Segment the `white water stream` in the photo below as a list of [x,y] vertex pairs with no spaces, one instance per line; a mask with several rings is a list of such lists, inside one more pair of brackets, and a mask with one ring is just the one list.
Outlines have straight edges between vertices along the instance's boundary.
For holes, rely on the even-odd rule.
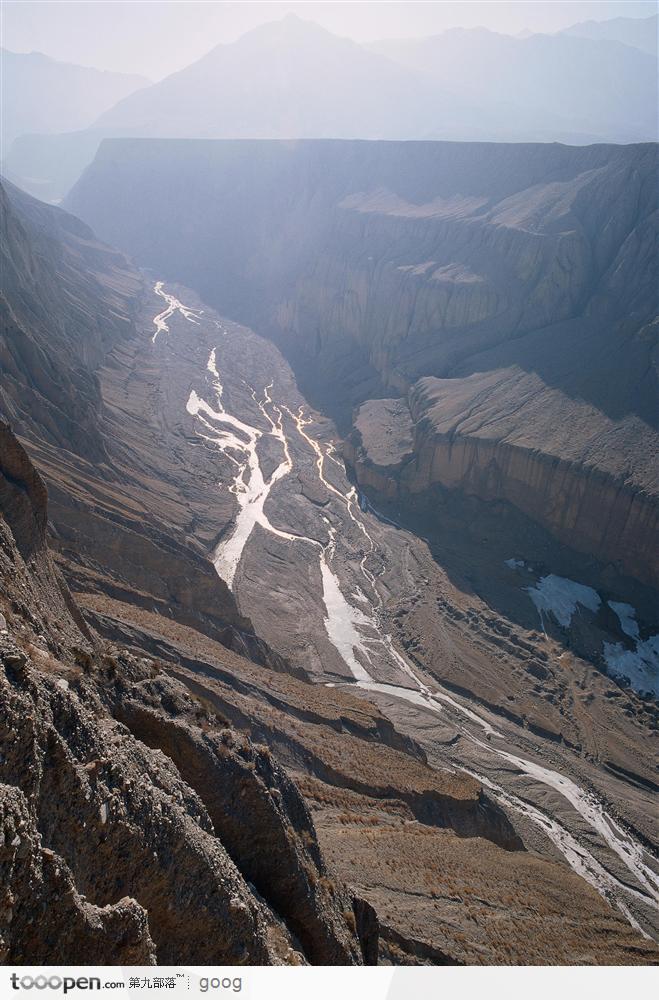
[[166,301],[167,305],[163,311],[154,317],[153,322],[155,329],[152,339],[152,343],[155,343],[159,334],[163,332],[169,332],[169,327],[166,321],[178,311],[187,321],[198,324],[203,311],[186,307],[173,295],[165,292],[162,281],[157,281],[154,286],[154,292]]
[[213,377],[212,385],[214,389],[217,409],[212,407],[199,397],[195,390],[190,391],[186,409],[191,415],[199,417],[206,432],[203,436],[229,456],[237,467],[233,483],[229,488],[238,501],[239,511],[230,535],[219,543],[213,554],[213,561],[218,574],[231,588],[245,546],[256,523],[276,535],[290,541],[298,540],[298,536],[276,529],[265,515],[264,507],[272,486],[291,471],[292,463],[282,425],[282,414],[277,406],[272,406],[277,418],[272,420],[265,405],[272,402],[269,393],[270,386],[265,388],[263,401],[258,401],[253,390],[252,395],[271,428],[269,434],[281,441],[284,449],[284,458],[266,482],[264,478],[257,452],[257,445],[264,432],[228,413],[223,403],[223,388],[216,365],[216,349],[212,350],[206,367]]
[[[230,487],[240,507],[230,534],[221,540],[213,554],[215,569],[231,588],[243,553],[256,524],[291,544],[309,544],[318,550],[327,636],[361,690],[401,698],[416,707],[442,715],[447,713],[459,715],[458,728],[462,736],[479,750],[502,761],[528,779],[549,787],[562,796],[626,867],[642,889],[633,888],[614,876],[562,825],[525,800],[504,790],[485,776],[471,772],[502,803],[519,812],[544,831],[573,869],[606,897],[611,899],[637,929],[641,929],[620,897],[624,895],[659,911],[659,878],[645,859],[645,851],[604,809],[595,797],[561,774],[503,749],[494,742],[505,738],[482,717],[441,690],[428,688],[418,677],[411,664],[395,649],[392,638],[381,625],[382,600],[375,577],[366,564],[376,547],[358,504],[357,492],[351,486],[344,492],[325,477],[325,459],[329,459],[345,474],[332,446],[324,446],[306,431],[314,420],[272,400],[273,383],[264,387],[261,400],[254,389],[248,388],[269,429],[262,430],[229,413],[223,402],[224,391],[217,365],[217,348],[212,349],[207,364],[215,405],[209,405],[192,389],[187,402],[187,411],[198,420],[198,434],[225,454],[237,468]],[[321,513],[329,538],[328,543],[275,528],[263,510],[273,486],[291,472],[294,464],[284,426],[284,412],[290,417],[300,437],[314,453],[318,480],[332,496],[343,505],[351,521],[364,537],[367,550],[359,563],[364,585],[373,596],[371,601],[358,596],[361,608],[351,603],[344,594],[333,566],[338,534],[326,514]],[[257,454],[257,444],[264,434],[274,437],[282,446],[283,458],[266,481]],[[153,320],[156,327],[153,341],[176,310],[188,321],[199,322],[200,311],[188,309],[163,291],[159,281],[154,290],[168,302],[168,308]],[[378,682],[370,671],[378,672],[383,664],[398,672],[401,685]],[[485,741],[465,727],[472,724],[485,737]]]

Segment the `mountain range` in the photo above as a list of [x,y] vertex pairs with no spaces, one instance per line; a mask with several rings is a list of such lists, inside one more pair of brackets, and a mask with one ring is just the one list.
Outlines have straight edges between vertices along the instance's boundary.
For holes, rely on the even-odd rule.
[[139,75],[110,72],[64,63],[37,52],[16,54],[3,48],[0,52],[0,62],[2,78],[2,158],[6,156],[14,139],[18,136],[33,133],[55,133],[71,131],[88,127],[104,112],[130,93],[149,84],[149,80]]
[[279,21],[260,26],[233,43],[218,45],[197,62],[148,87],[142,87],[107,109],[86,129],[57,134],[20,136],[5,154],[4,171],[25,188],[52,200],[59,200],[93,158],[101,138],[127,135],[206,138],[360,138],[586,142],[647,140],[656,136],[656,60],[651,54],[609,38],[587,38],[567,33],[514,38],[482,29],[454,29],[435,37],[407,42],[384,42],[367,47],[334,35],[315,24],[290,15]]
[[[567,33],[552,35],[535,34],[521,40],[483,29],[463,29],[455,28],[437,36],[410,42],[380,42],[374,49],[419,75],[432,78],[439,88],[449,88],[485,113],[505,108],[509,118],[518,122],[517,128],[527,132],[526,139],[567,140],[571,132],[576,142],[588,135],[601,139],[626,142],[653,138],[656,130],[656,107],[653,84],[656,74],[656,57],[607,38],[588,38]],[[438,120],[433,138],[466,138],[446,134]],[[503,138],[492,133],[468,138]]]
[[601,21],[590,20],[573,25],[563,30],[564,34],[593,39],[604,39],[621,43],[657,56],[657,38],[659,26],[659,15],[655,14],[645,18],[631,18],[619,17]]

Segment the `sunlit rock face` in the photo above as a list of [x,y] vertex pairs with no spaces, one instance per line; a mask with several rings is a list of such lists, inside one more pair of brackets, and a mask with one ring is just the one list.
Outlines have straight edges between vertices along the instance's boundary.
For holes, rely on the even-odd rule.
[[109,140],[69,197],[69,205],[103,235],[138,258],[186,281],[221,310],[273,336],[286,352],[307,394],[332,412],[348,431],[353,407],[384,397],[401,399],[409,414],[399,416],[413,445],[403,467],[371,453],[381,422],[392,423],[386,409],[361,410],[351,454],[362,482],[403,497],[437,484],[490,500],[505,499],[570,546],[646,583],[656,583],[657,481],[656,374],[650,358],[655,334],[656,299],[652,277],[656,150],[650,145],[583,147],[446,143],[280,142],[198,142]]

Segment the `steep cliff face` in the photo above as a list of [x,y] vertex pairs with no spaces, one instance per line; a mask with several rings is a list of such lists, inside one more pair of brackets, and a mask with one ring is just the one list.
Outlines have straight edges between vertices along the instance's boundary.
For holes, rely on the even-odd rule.
[[106,453],[97,419],[100,400],[98,381],[94,373],[110,346],[130,334],[141,282],[121,254],[102,245],[78,219],[38,202],[5,182],[0,187],[0,222],[2,237],[2,287],[0,299],[0,360],[3,376],[0,392],[0,406],[21,434],[43,437],[50,445],[75,451],[92,460],[104,460]]
[[[208,301],[274,337],[284,347],[304,387],[348,427],[351,407],[374,397],[411,395],[416,472],[401,484],[415,491],[432,481],[512,502],[568,543],[648,583],[656,580],[647,538],[656,525],[657,390],[655,349],[657,304],[652,275],[656,214],[656,149],[651,145],[571,147],[424,143],[299,142],[295,143],[125,141],[107,142],[69,197],[70,206],[118,245],[197,288]],[[175,192],[170,213],[161,213],[163,191]],[[446,440],[452,443],[434,461],[428,456]],[[589,509],[597,523],[584,527]]]
[[43,481],[29,461],[27,454],[4,421],[0,421],[0,434],[2,478],[0,485],[2,492],[0,496],[4,517],[12,531],[18,547],[25,559],[45,547],[45,533],[47,521],[47,493]]
[[[59,654],[65,643],[85,657],[93,645],[93,637],[74,601],[61,574],[55,567],[46,543],[46,530],[48,515],[46,486],[25,450],[6,423],[0,420],[0,510],[2,514],[3,587],[1,595],[4,613],[13,611],[24,617],[51,651]],[[31,610],[35,605],[41,609],[41,621],[37,623]],[[4,615],[0,623],[0,634],[7,627]]]
[[[359,407],[353,432],[344,452],[362,486],[387,498],[404,503],[406,497],[423,495],[435,485],[469,494],[487,502],[504,500],[552,532],[561,543],[616,567],[619,572],[655,586],[659,583],[653,542],[659,531],[658,483],[656,473],[659,451],[656,437],[642,421],[632,416],[615,422],[584,401],[559,397],[536,376],[516,369],[501,369],[493,373],[475,374],[463,379],[420,379],[405,399],[372,401]],[[555,413],[555,422],[547,427],[547,413]]]
[[437,483],[449,488],[459,488],[486,501],[505,499],[538,523],[545,524],[562,543],[602,561],[616,564],[621,572],[655,586],[659,583],[654,543],[659,531],[659,511],[655,494],[648,495],[622,480],[615,480],[594,467],[585,467],[545,453],[499,441],[491,441],[465,436],[451,439],[438,434],[434,428],[422,427],[418,433],[414,467],[406,470],[402,485],[411,492],[418,493]]

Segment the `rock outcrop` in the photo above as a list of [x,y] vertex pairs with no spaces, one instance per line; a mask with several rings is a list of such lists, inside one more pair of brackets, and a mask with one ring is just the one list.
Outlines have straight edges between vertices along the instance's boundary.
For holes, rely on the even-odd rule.
[[[430,493],[434,485],[477,497],[484,502],[504,501],[547,529],[564,545],[616,568],[618,572],[655,587],[659,585],[659,569],[652,540],[659,536],[659,482],[653,472],[659,459],[659,441],[640,420],[613,421],[582,400],[555,400],[556,391],[543,385],[538,377],[509,369],[454,379],[421,378],[405,399],[370,401],[359,408],[354,429],[343,451],[361,486],[405,505],[407,498]],[[556,413],[556,421],[548,428],[545,413]],[[403,442],[396,442],[402,431],[407,435]]]
[[[61,857],[43,845],[34,815],[24,795],[17,786],[0,784],[0,872],[3,887],[0,902],[0,958],[4,964],[65,964],[82,955],[99,964],[151,965],[155,963],[156,951],[148,930],[147,913],[135,900],[127,897],[109,906],[97,906],[88,902],[77,890],[71,871]],[[39,912],[39,920],[35,922],[34,913]]]
[[164,752],[176,765],[183,779],[195,790],[206,807],[214,829],[244,877],[282,915],[314,964],[347,964],[357,960],[358,949],[349,937],[343,912],[350,912],[352,903],[342,887],[335,884],[319,850],[309,813],[295,785],[279,767],[266,746],[256,746],[239,734],[226,730],[218,734],[205,733],[185,718],[195,707],[190,695],[174,679],[165,677],[143,681],[134,688],[119,692],[113,714],[146,745]]

